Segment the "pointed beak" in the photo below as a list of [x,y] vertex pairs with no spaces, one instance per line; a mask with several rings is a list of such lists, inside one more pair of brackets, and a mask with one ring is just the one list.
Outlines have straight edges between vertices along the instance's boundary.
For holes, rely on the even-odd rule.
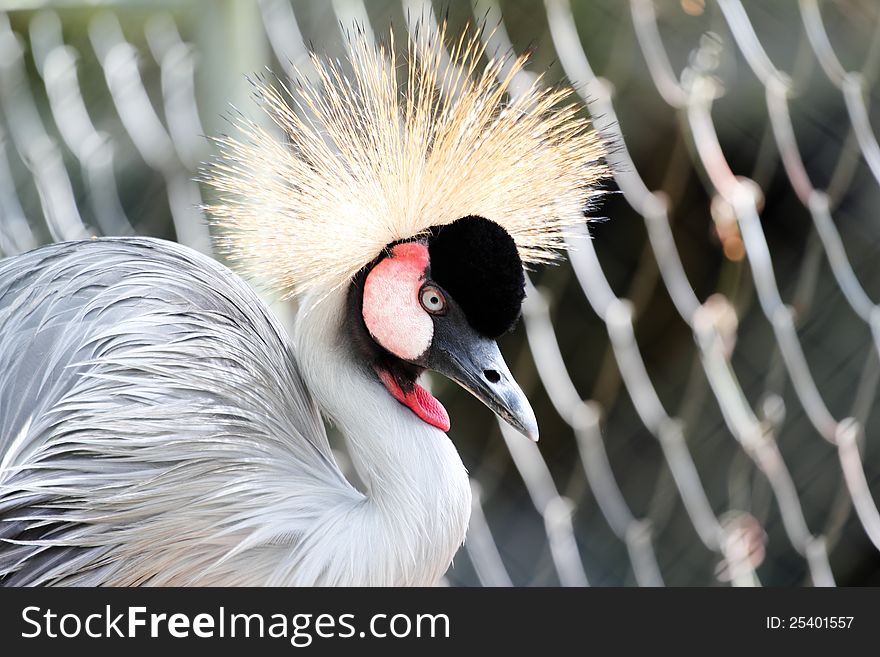
[[428,367],[455,381],[481,401],[500,417],[524,435],[534,441],[538,440],[538,428],[534,413],[525,395],[513,378],[501,354],[496,341],[479,334],[464,322],[444,319],[435,323],[435,332],[431,352],[428,359]]

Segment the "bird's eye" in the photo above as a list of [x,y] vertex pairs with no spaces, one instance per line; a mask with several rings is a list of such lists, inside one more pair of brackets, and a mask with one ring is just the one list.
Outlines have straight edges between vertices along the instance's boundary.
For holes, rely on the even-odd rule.
[[443,314],[446,310],[447,303],[445,297],[439,289],[430,285],[425,285],[420,292],[420,301],[422,306],[428,313],[436,315]]

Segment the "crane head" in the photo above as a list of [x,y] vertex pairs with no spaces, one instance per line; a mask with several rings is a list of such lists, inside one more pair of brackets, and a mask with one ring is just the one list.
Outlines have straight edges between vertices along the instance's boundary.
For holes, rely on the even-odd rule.
[[352,287],[350,301],[369,338],[361,341],[371,366],[389,393],[424,421],[447,432],[451,422],[441,403],[415,381],[424,369],[437,371],[465,388],[516,429],[533,440],[539,438],[535,416],[525,396],[513,378],[497,346],[496,338],[511,329],[519,316],[524,293],[524,271],[514,240],[501,226],[483,217],[467,216],[447,225],[433,228],[426,238],[392,244]]
[[216,246],[238,270],[287,298],[326,298],[349,285],[349,331],[389,392],[428,423],[446,430],[450,421],[441,404],[415,382],[424,369],[433,369],[457,381],[524,434],[537,437],[534,415],[500,355],[495,340],[515,323],[523,298],[523,264],[552,263],[565,246],[566,228],[583,223],[609,173],[604,143],[567,88],[547,85],[540,76],[530,76],[531,83],[512,89],[512,82],[524,72],[530,54],[495,56],[487,51],[483,25],[448,40],[445,23],[438,29],[412,29],[402,50],[396,47],[394,29],[385,41],[372,41],[356,30],[347,41],[347,63],[313,56],[317,84],[301,79],[295,85],[255,79],[255,95],[284,140],[262,122],[239,116],[233,134],[216,138],[219,155],[204,177],[218,198],[205,207],[216,229]]

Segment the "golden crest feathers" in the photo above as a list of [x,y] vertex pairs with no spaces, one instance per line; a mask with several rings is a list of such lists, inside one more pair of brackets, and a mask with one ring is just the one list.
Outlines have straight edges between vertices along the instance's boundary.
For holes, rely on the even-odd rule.
[[467,30],[447,47],[445,25],[437,32],[423,29],[408,37],[406,65],[399,71],[392,30],[388,45],[374,45],[361,33],[349,37],[349,73],[338,63],[311,57],[318,74],[316,85],[255,82],[258,100],[284,136],[282,140],[268,128],[242,117],[236,120],[238,135],[217,138],[221,156],[207,170],[205,180],[217,192],[215,201],[205,207],[217,231],[217,247],[244,273],[258,277],[287,297],[314,289],[329,290],[347,282],[391,242],[409,238],[468,215],[478,215],[498,223],[512,236],[525,263],[550,261],[562,245],[563,228],[585,220],[584,213],[597,192],[596,185],[607,177],[603,146],[577,103],[564,104],[571,90],[544,87],[539,77],[524,93],[509,99],[508,89],[514,75],[524,67],[528,54],[509,62],[488,56],[478,31]]

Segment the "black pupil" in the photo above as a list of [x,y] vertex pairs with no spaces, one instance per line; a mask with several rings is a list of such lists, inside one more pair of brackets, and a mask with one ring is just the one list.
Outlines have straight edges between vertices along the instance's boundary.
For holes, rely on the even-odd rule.
[[429,301],[433,304],[437,304],[439,301],[439,300],[436,296],[432,296]]

